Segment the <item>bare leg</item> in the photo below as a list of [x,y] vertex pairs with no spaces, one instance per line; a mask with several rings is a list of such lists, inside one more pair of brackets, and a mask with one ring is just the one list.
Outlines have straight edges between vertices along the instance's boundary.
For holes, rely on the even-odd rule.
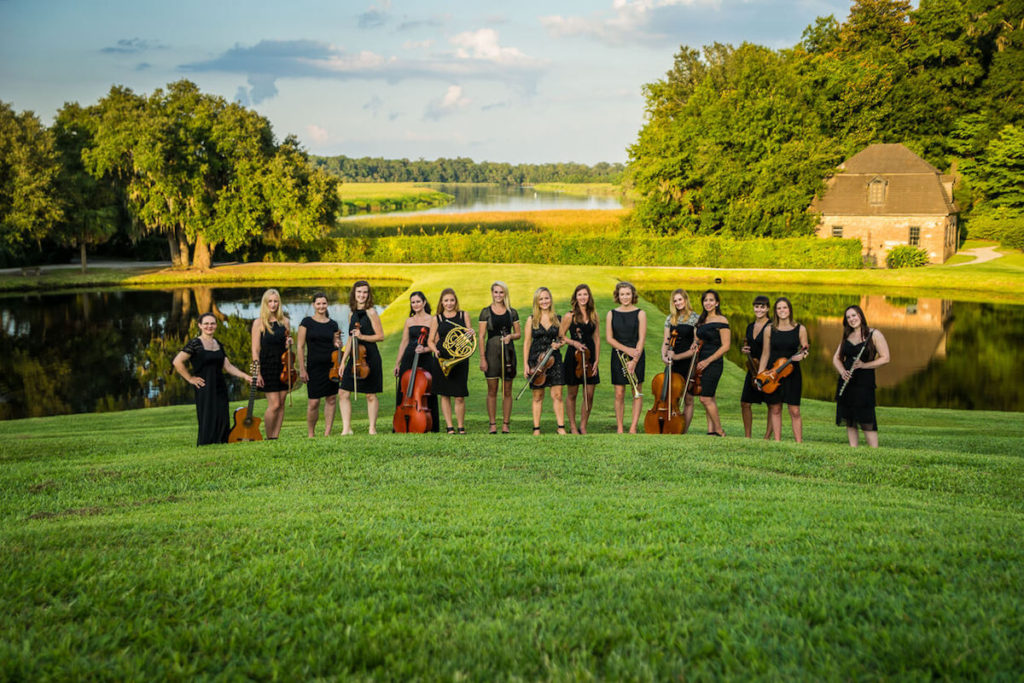
[[[564,404],[567,409],[570,432],[573,434],[579,434],[580,432],[577,426],[576,415],[576,401],[579,389],[579,385],[570,385],[566,387]],[[582,413],[580,422],[582,423]]]
[[596,386],[589,384],[586,388],[586,393],[587,401],[581,408],[579,430],[581,434],[586,434],[590,415],[593,407],[593,399]]
[[340,404],[340,411],[342,419],[342,435],[349,435],[353,434],[351,427],[352,406],[351,399],[351,392],[344,390],[339,390]]
[[532,389],[532,400],[531,407],[533,422],[534,432],[535,436],[538,432],[541,419],[544,396],[544,389]]
[[337,409],[337,395],[330,395],[324,398],[325,408],[324,406],[325,428],[324,436],[330,436],[332,429]]
[[[848,440],[850,446],[856,448],[859,444],[859,435],[858,428],[854,426],[848,426],[847,429]],[[866,437],[868,432],[865,432]]]
[[642,398],[632,398],[631,413],[631,425],[629,431],[630,434],[634,434],[638,433],[638,424],[643,406]]
[[716,400],[714,396],[701,396],[700,400],[706,412],[708,427],[708,432],[718,434],[724,436],[724,431],[721,426]]
[[513,388],[511,380],[506,382],[502,382],[503,386],[502,411],[503,411],[503,431],[506,431],[509,427],[511,413],[512,409],[513,399],[512,392]]
[[486,407],[490,425],[496,424],[497,397],[499,386],[500,378],[487,378],[487,388]]
[[781,441],[781,415],[782,404],[769,404],[769,415],[771,423],[771,429],[774,440]]
[[315,428],[318,420],[320,400],[318,397],[314,399],[308,399],[307,406],[307,423],[308,437],[313,438],[315,434]]
[[797,443],[802,443],[802,419],[799,405],[788,405],[788,411],[790,416],[794,438]]
[[864,431],[865,439],[867,442],[869,447],[874,448],[879,448],[878,431]]
[[270,392],[266,394],[267,400],[267,409],[264,416],[264,421],[266,429],[266,434],[268,439],[274,439],[278,438],[283,422],[284,412],[284,402],[287,392]]
[[448,396],[440,396],[439,400],[441,411],[445,421],[447,429],[453,429],[452,416],[452,398]]
[[617,433],[624,433],[623,423],[625,392],[625,386],[621,385],[615,385],[614,388],[615,392],[614,405],[615,414],[617,429]]
[[684,429],[683,433],[687,433],[691,424],[694,412],[695,404],[693,395],[687,392],[684,398],[684,408],[683,412],[684,420]]
[[369,425],[369,434],[377,434],[376,425],[379,409],[378,398],[376,394],[365,394],[368,413]]
[[465,403],[465,397],[454,397],[455,408],[455,412],[458,428],[463,431],[465,427],[465,412],[466,408]]
[[764,438],[764,440],[770,440],[773,432],[772,425],[771,410],[770,412],[770,408],[766,413],[766,428]]
[[746,402],[741,402],[741,413],[743,424],[745,438],[751,438],[753,417],[751,404]]
[[556,421],[557,434],[566,434],[564,426],[565,416],[563,396],[563,386],[552,386],[550,390]]

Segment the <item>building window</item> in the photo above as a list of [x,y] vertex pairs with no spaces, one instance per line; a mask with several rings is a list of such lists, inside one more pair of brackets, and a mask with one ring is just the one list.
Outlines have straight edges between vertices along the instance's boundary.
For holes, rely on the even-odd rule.
[[869,203],[874,206],[878,206],[885,203],[887,183],[883,178],[874,178],[869,184]]
[[911,226],[909,229],[908,244],[912,246],[920,246],[920,226]]
[[832,237],[837,238],[843,238],[843,226],[839,225],[832,225],[831,231]]

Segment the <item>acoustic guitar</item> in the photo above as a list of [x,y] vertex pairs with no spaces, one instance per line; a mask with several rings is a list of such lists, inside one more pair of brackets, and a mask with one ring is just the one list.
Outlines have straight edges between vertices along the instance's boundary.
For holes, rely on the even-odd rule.
[[256,394],[257,378],[259,371],[259,365],[257,361],[253,361],[250,366],[250,372],[252,379],[250,386],[250,394],[247,406],[243,406],[235,409],[233,416],[234,423],[228,437],[228,442],[232,443],[244,441],[259,441],[264,439],[260,430],[261,419],[254,416],[254,405]]

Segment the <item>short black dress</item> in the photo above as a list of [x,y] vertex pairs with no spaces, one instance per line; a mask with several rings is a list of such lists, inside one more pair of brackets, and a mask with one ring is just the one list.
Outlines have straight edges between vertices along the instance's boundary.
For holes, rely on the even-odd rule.
[[[705,360],[718,351],[722,345],[720,330],[729,328],[728,322],[717,322],[709,323],[700,324],[696,329],[697,338],[704,342],[698,355],[698,362]],[[701,391],[700,396],[709,397],[714,397],[724,368],[724,359],[720,357],[705,367],[701,375]]]
[[[677,332],[672,352],[676,354],[686,352],[692,345],[695,339],[696,325],[699,315],[691,311],[690,315],[684,319],[680,318],[674,326],[671,322],[671,315],[666,318],[665,326],[669,329],[669,336],[673,331]],[[689,372],[692,358],[675,359],[672,364],[672,372],[679,374],[685,378]]]
[[[758,334],[754,336],[755,321],[749,324],[745,333],[745,337],[747,344],[751,350],[749,357],[753,359],[754,367],[758,367],[763,350],[764,332],[769,323],[765,323]],[[765,394],[756,388],[754,384],[754,375],[748,366],[745,377],[740,402],[751,404],[760,404],[765,402]]]
[[[594,334],[596,327],[595,322],[578,323],[574,320],[569,326],[567,332],[568,338],[583,343],[588,350],[589,354],[588,358],[593,359],[595,352]],[[576,386],[584,384],[584,378],[576,376],[576,350],[570,346],[566,346],[564,368],[566,384]],[[586,377],[586,386],[596,385],[600,383],[599,370],[595,375]]]
[[[407,328],[407,345],[399,363],[399,385],[396,389],[396,407],[402,403],[401,377],[407,370],[411,370],[414,359],[417,355],[415,351],[421,331],[429,328],[429,326],[413,324]],[[432,381],[440,372],[436,364],[432,353],[428,350],[420,354],[417,368],[430,374]],[[432,387],[431,393],[426,396],[426,402],[432,416],[432,432],[439,432],[438,400]]]
[[[487,336],[485,350],[485,358],[488,366],[484,377],[491,378],[500,378],[501,374],[500,369],[502,361],[501,343],[500,339],[503,334],[512,334],[514,330],[514,323],[519,320],[518,312],[513,308],[506,308],[506,312],[502,314],[495,314],[489,305],[481,311],[477,322],[486,323]],[[505,347],[506,360],[509,367],[509,371],[505,379],[514,380],[517,373],[517,357],[514,344],[511,340]]]
[[301,321],[300,326],[306,329],[305,339],[306,347],[305,361],[309,380],[306,386],[308,399],[317,399],[337,394],[339,384],[328,376],[332,368],[331,353],[337,349],[334,345],[335,335],[339,330],[337,322],[330,319],[325,322],[319,322],[308,316]]
[[[865,431],[877,431],[875,386],[876,384],[875,370],[871,368],[862,368],[854,372],[841,397],[838,393],[844,381],[840,375],[837,383],[837,399],[836,422],[837,426],[859,427]],[[865,343],[853,344],[844,338],[839,356],[845,367],[849,368]],[[874,354],[869,358],[866,353],[859,359],[866,362],[874,359]]]
[[262,388],[264,392],[288,391],[288,385],[280,379],[283,369],[281,358],[286,349],[287,329],[283,325],[274,320],[271,324],[271,332],[264,330],[260,336],[260,347],[259,362],[260,372],[264,383]]
[[[633,311],[621,312],[613,309],[611,313],[612,317],[612,338],[624,345],[630,347],[635,347],[639,340],[640,327],[639,320],[640,308]],[[619,357],[619,351],[613,348],[611,352],[611,384],[621,386],[630,385]],[[645,377],[645,350],[640,355],[634,371],[638,384],[643,384]]]
[[206,384],[202,387],[195,387],[196,407],[198,426],[197,446],[227,442],[229,432],[228,399],[227,385],[223,372],[223,368],[226,355],[221,344],[217,341],[217,350],[207,351],[199,338],[193,338],[181,350],[189,355],[192,375],[203,379]]
[[[340,389],[348,392],[356,391],[361,394],[379,394],[383,389],[383,376],[381,356],[376,342],[368,342],[360,341],[358,347],[365,350],[365,356],[366,362],[369,367],[368,377],[353,379],[353,360],[351,352],[344,368],[340,384]],[[350,315],[348,331],[350,336],[355,329],[356,324],[360,324],[360,334],[369,336],[375,333],[371,320],[366,310],[353,310]]]
[[[781,379],[779,386],[774,392],[765,394],[765,403],[771,405],[784,404],[800,406],[802,391],[802,376],[799,362],[792,362],[793,369],[792,373]],[[770,351],[768,368],[772,367],[778,358],[788,358],[798,353],[801,348],[799,334],[801,325],[797,325],[791,330],[781,331],[773,327],[770,342]]]
[[[470,360],[467,358],[451,366],[446,377],[439,366],[433,382],[434,393],[439,396],[458,397],[465,397],[469,395],[468,388],[468,379]],[[437,315],[437,327],[439,356],[438,360],[453,357],[442,345],[447,335],[458,326],[468,327],[470,322],[468,314],[459,310],[453,318],[446,318],[443,313]]]
[[[531,343],[528,359],[528,364],[531,368],[535,368],[539,361],[559,338],[559,325],[556,321],[551,327],[540,326],[532,328]],[[560,349],[555,349],[550,357],[553,361],[552,365],[546,372],[545,382],[541,384],[531,383],[531,389],[538,389],[556,386],[562,386],[566,385],[565,370]]]

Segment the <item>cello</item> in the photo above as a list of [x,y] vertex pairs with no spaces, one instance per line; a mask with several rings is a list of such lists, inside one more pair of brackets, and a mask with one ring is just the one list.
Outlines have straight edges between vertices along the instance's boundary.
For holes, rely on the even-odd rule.
[[[403,373],[400,380],[400,384],[402,399],[400,404],[396,408],[393,419],[393,430],[397,433],[425,433],[431,431],[433,419],[429,408],[426,403],[425,396],[430,394],[432,378],[429,372],[418,368],[420,354],[415,352],[412,367]],[[424,327],[421,331],[416,346],[425,346],[428,329]]]
[[[672,358],[668,356],[664,372],[657,375],[652,379],[651,390],[654,397],[654,403],[651,409],[647,412],[644,422],[644,429],[646,434],[683,434],[685,423],[679,409],[679,401],[685,390],[685,379],[677,373],[672,372]],[[669,349],[673,348],[677,334],[673,329],[668,345]]]
[[257,378],[259,371],[259,361],[251,361],[250,372],[252,376],[248,405],[236,408],[233,414],[234,423],[228,437],[228,444],[242,441],[261,441],[263,437],[259,427],[261,420],[253,415],[256,392]]

